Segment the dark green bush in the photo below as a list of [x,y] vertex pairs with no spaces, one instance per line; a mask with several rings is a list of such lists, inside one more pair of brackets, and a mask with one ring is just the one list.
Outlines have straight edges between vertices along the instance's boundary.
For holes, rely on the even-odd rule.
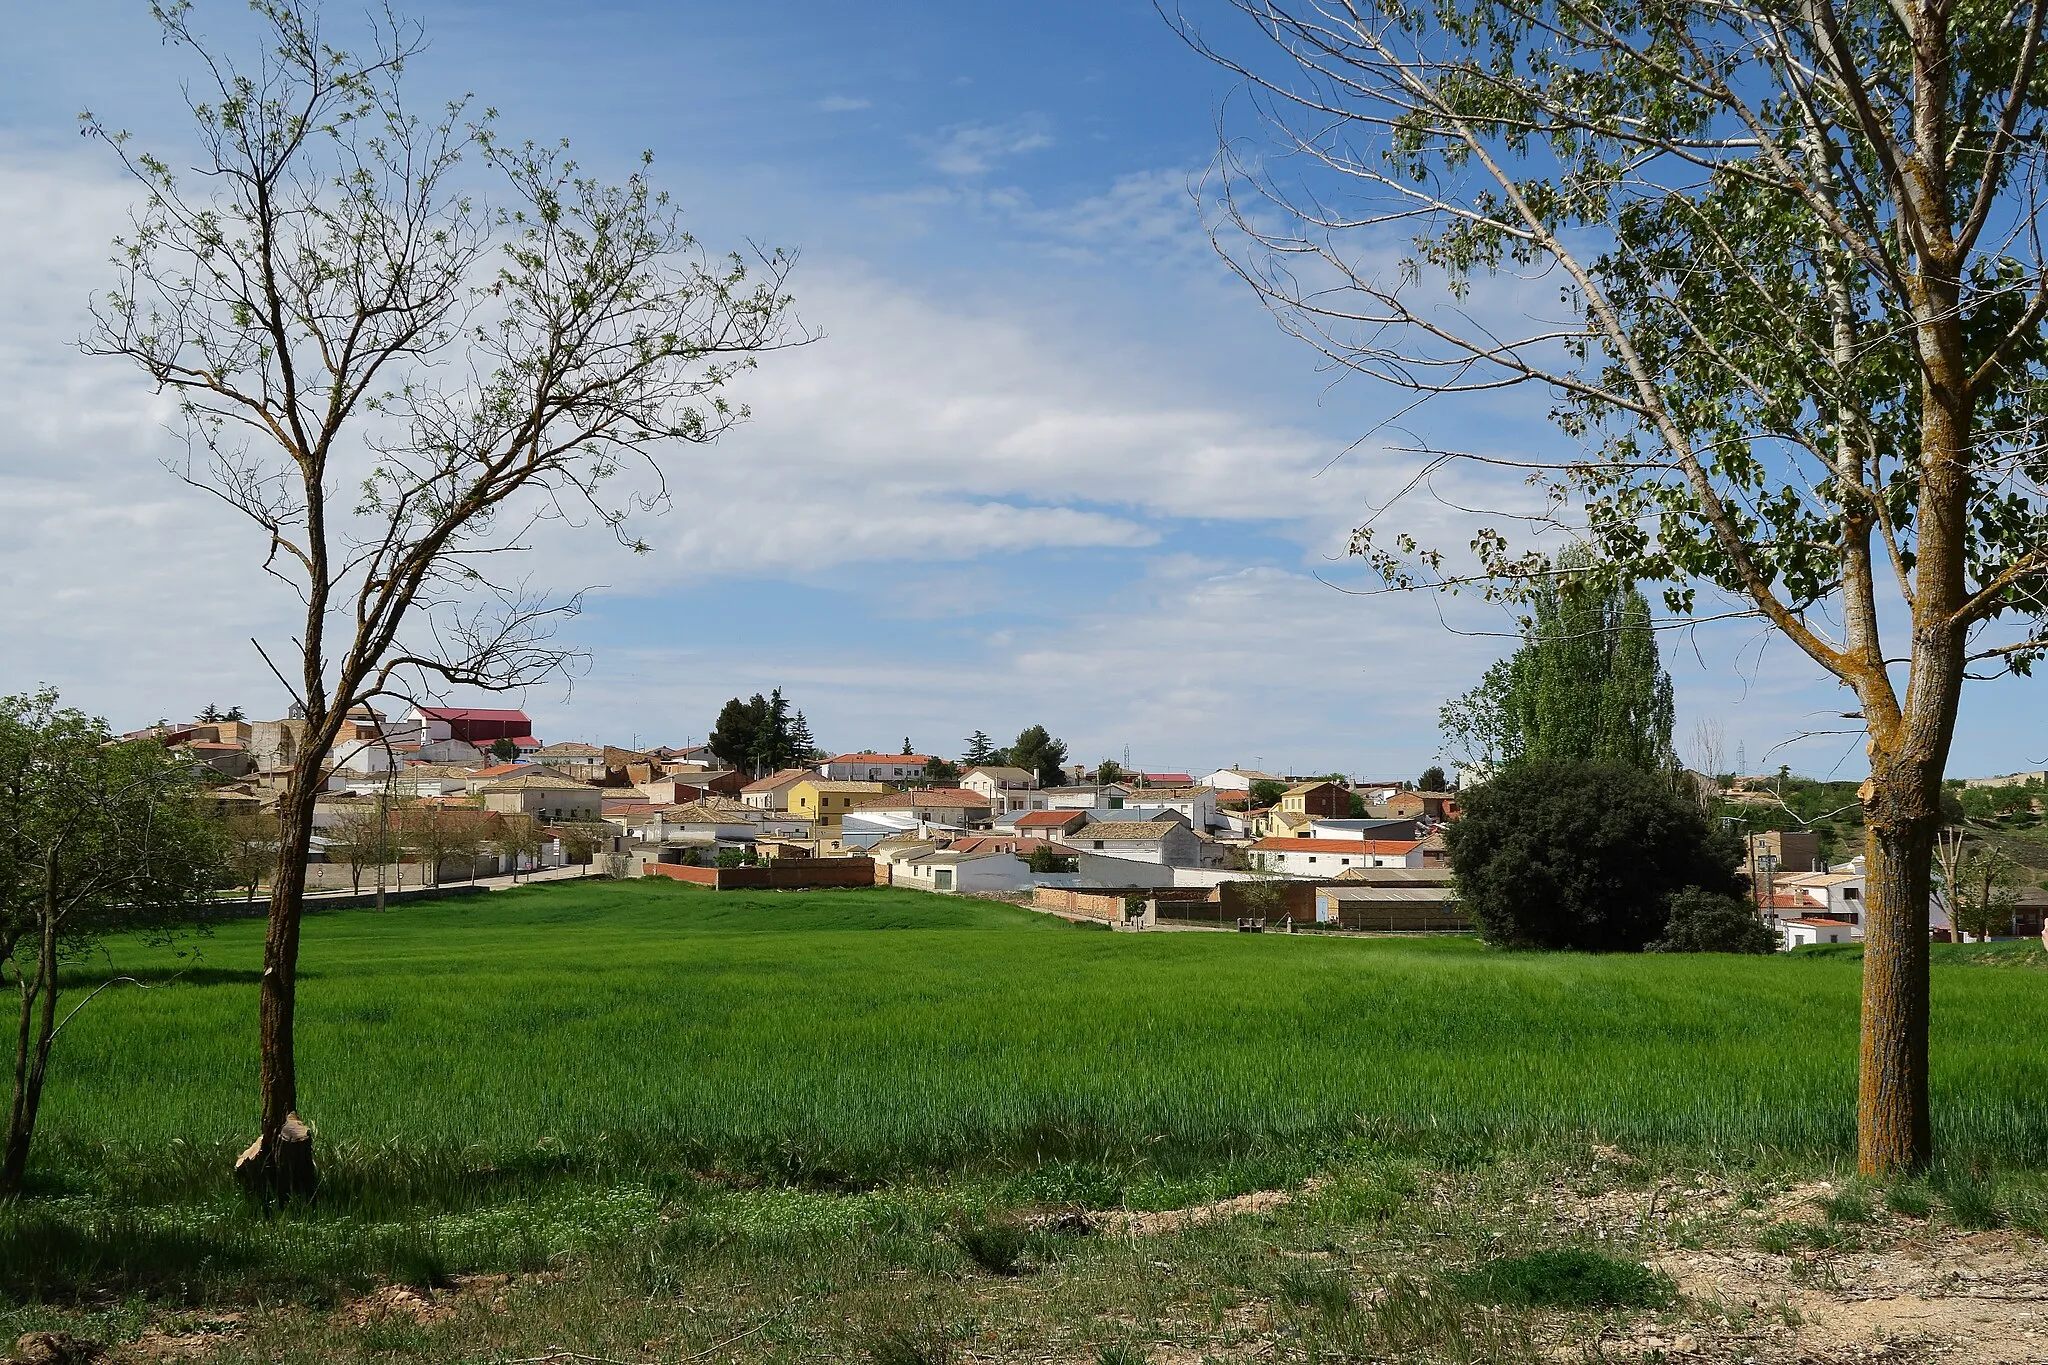
[[1697,887],[1686,887],[1670,898],[1667,922],[1662,937],[1646,945],[1649,952],[1712,952],[1761,954],[1775,952],[1781,945],[1780,933],[1764,923],[1753,906],[1741,898],[1709,892]]

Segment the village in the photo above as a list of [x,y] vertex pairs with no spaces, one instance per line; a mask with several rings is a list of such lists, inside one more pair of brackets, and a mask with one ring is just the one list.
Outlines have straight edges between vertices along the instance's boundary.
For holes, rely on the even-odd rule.
[[[1458,905],[1444,830],[1458,815],[1458,789],[1480,775],[1430,769],[1422,783],[1225,768],[1205,773],[1124,771],[1118,764],[1062,764],[1044,773],[1006,763],[962,764],[919,752],[809,752],[806,762],[757,775],[726,761],[707,743],[682,747],[540,742],[523,710],[420,705],[389,717],[365,706],[350,715],[327,759],[327,789],[317,798],[307,888],[359,896],[582,867],[611,878],[664,877],[722,889],[881,886],[1016,899],[1056,914],[1135,928],[1160,925],[1393,932],[1468,932],[1475,926]],[[1861,940],[1864,875],[1862,855],[1830,865],[1813,831],[1766,830],[1746,835],[1746,867],[1759,915],[1788,949]],[[306,731],[302,719],[209,719],[141,731],[217,775],[206,799],[251,848],[252,869],[274,853],[271,812]],[[2048,895],[2026,888],[2013,905],[2015,934],[2039,934]],[[1760,784],[1739,780],[1726,793],[1693,776],[1731,809],[1768,799]],[[1929,910],[1936,938],[1954,937],[1938,895]]]

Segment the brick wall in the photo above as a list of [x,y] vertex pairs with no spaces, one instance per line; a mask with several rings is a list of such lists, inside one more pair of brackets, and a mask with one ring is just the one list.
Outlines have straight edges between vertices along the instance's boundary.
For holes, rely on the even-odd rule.
[[874,862],[868,858],[835,859],[779,859],[754,867],[705,868],[663,863],[643,863],[645,875],[659,875],[720,890],[755,889],[810,889],[836,887],[866,887],[878,884]]

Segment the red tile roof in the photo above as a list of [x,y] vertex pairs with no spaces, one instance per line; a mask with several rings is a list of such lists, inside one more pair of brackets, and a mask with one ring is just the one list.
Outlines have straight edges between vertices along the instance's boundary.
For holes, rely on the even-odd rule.
[[1792,923],[1811,927],[1852,929],[1854,926],[1845,921],[1818,917],[1814,918],[1803,918],[1790,921]]
[[1084,810],[1072,809],[1064,810],[1036,810],[1020,815],[1014,823],[1017,827],[1060,827],[1075,819],[1084,819],[1088,813]]
[[1366,840],[1362,841],[1275,836],[1262,839],[1251,846],[1253,851],[1292,852],[1308,852],[1340,854],[1404,855],[1419,847],[1422,841]]
[[922,766],[930,761],[929,756],[914,754],[880,754],[863,752],[836,756],[826,760],[832,764],[862,763],[871,764],[903,764],[917,766]]
[[503,722],[516,721],[530,724],[530,720],[522,710],[471,708],[417,707],[422,716],[445,720],[470,720]]

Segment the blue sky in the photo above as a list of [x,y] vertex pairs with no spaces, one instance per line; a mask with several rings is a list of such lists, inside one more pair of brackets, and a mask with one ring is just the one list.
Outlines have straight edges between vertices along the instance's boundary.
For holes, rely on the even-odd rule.
[[[1384,431],[1402,396],[1321,372],[1214,259],[1189,192],[1209,161],[1229,80],[1177,41],[1149,4],[467,4],[420,2],[432,46],[410,75],[423,97],[474,91],[517,136],[569,137],[586,166],[616,174],[646,148],[708,245],[757,240],[799,248],[798,308],[823,339],[746,380],[755,421],[672,467],[675,509],[641,529],[655,553],[634,561],[600,535],[550,543],[539,570],[558,587],[601,585],[571,632],[590,662],[572,688],[537,687],[523,699],[546,739],[701,739],[722,699],[783,684],[829,747],[914,744],[949,754],[977,727],[1001,737],[1042,721],[1086,759],[1124,755],[1157,770],[1237,763],[1410,777],[1435,754],[1434,710],[1501,650],[1502,617],[1467,604],[1346,595],[1363,580],[1342,554],[1348,529],[1406,473],[1405,441],[1524,451],[1556,443],[1538,397],[1432,404]],[[138,1],[76,0],[14,9],[0,77],[0,281],[20,306],[0,326],[0,362],[20,378],[0,400],[0,504],[20,531],[0,557],[16,589],[0,607],[0,688],[47,680],[122,724],[234,701],[268,714],[284,702],[245,638],[286,636],[289,603],[254,576],[247,534],[170,483],[162,415],[133,376],[69,351],[128,192],[73,127],[81,107],[175,149],[178,74]],[[1680,697],[1680,750],[1700,718],[1722,725],[1727,759],[1859,776],[1860,747],[1850,735],[1777,747],[1850,707],[1794,652],[1738,625],[1666,639]],[[2003,684],[1972,699],[1957,736],[1956,771],[2001,771],[2048,760],[2048,736],[2028,684]],[[201,22],[225,34],[246,24],[235,0],[205,0]],[[1419,529],[1453,529],[1420,507]]]

